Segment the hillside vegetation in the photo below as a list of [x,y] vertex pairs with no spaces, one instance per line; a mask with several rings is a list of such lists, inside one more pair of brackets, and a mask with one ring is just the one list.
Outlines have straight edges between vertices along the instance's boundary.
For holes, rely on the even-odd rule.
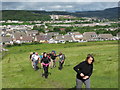
[[45,21],[46,20],[50,20],[50,16],[48,15],[55,15],[53,14],[58,15],[70,15],[78,17],[96,17],[101,19],[103,18],[113,20],[118,20],[118,13],[120,9],[120,7],[117,7],[113,8],[109,8],[104,10],[92,11],[83,11],[79,12],[78,10],[78,12],[74,12],[60,11],[39,11],[33,10],[35,11],[31,10],[27,11],[28,10],[4,10],[0,11],[1,14],[2,12],[2,20],[13,20],[28,21],[41,20]]
[[44,21],[46,20],[50,20],[50,16],[45,14],[40,14],[34,13],[30,11],[20,10],[3,10],[2,13],[2,20],[13,20],[26,21],[40,20]]

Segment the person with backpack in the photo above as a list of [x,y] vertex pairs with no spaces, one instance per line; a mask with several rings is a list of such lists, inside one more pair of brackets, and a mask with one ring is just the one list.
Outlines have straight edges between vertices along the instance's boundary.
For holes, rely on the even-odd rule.
[[33,57],[35,54],[35,52],[31,52],[29,57],[31,61],[32,68],[34,69]]
[[59,56],[59,65],[58,69],[61,70],[62,70],[65,59],[65,56],[61,51],[58,56]]
[[42,66],[43,64],[44,74],[41,75],[46,77],[44,78],[48,78],[48,70],[50,62],[51,61],[49,57],[48,57],[46,52],[43,53],[43,58],[41,60]]
[[39,59],[40,67],[41,68],[43,68],[41,61],[42,57],[43,59],[43,54],[42,52],[40,56],[39,54],[40,60]]
[[85,61],[82,62],[77,65],[73,68],[77,73],[76,78],[76,88],[79,90],[82,88],[82,84],[84,83],[87,90],[90,90],[90,76],[91,76],[93,71],[93,67],[94,57],[92,55],[88,54]]
[[51,63],[51,68],[56,67],[56,58],[57,56],[55,51],[53,51],[50,53]]
[[40,59],[40,58],[37,52],[36,53],[32,55],[32,57],[34,68],[35,72],[38,68],[38,65],[37,67],[38,62]]

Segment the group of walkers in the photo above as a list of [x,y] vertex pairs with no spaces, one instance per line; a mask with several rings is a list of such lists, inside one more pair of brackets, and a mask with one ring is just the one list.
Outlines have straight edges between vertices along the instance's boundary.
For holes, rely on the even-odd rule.
[[[60,51],[59,56],[58,54],[57,56],[55,51],[50,52],[52,53],[47,53],[45,51],[42,55],[38,55],[38,53],[36,52],[31,53],[30,55],[30,59],[32,62],[32,68],[33,66],[34,70],[37,70],[38,68],[37,64],[39,63],[37,62],[41,63],[41,67],[43,67],[44,71],[45,72],[41,75],[46,77],[45,78],[49,77],[48,76],[48,69],[49,67],[52,68],[56,67],[56,57],[59,57],[59,65],[58,69],[61,70],[62,70],[65,59],[65,55],[61,52]],[[90,76],[91,76],[93,71],[93,67],[94,57],[90,54],[88,54],[85,60],[85,61],[80,62],[80,63],[73,68],[76,72],[77,73],[76,78],[76,88],[80,90],[82,88],[82,84],[84,83],[87,89],[90,90]]]
[[56,67],[56,60],[57,62],[56,58],[59,57],[59,65],[58,69],[61,70],[62,70],[65,59],[65,55],[61,52],[60,51],[59,55],[56,55],[56,51],[53,50],[51,53],[47,53],[45,52],[40,55],[36,52],[31,52],[30,55],[30,60],[32,64],[32,66],[35,71],[39,69],[38,64],[39,62],[41,66],[40,68],[43,68],[44,72],[42,75],[43,76],[46,78],[48,78],[48,70],[49,66],[51,69]]

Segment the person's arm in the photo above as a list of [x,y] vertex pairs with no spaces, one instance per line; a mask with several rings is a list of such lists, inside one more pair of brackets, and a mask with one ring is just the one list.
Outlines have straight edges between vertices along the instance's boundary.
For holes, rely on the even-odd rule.
[[56,55],[58,57],[61,55]]
[[41,64],[43,61],[43,57],[41,60]]
[[50,56],[49,58],[48,56],[48,61],[51,62]]
[[40,57],[38,57],[38,61],[40,64]]
[[85,75],[78,69],[81,69],[82,65],[82,63],[81,63],[77,65],[73,68],[78,74],[81,74],[79,75],[83,77]]

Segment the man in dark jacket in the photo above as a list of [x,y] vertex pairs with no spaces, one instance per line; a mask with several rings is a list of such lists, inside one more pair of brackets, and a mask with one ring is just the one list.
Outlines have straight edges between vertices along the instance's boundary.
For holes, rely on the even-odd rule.
[[61,70],[62,70],[65,59],[65,56],[61,51],[59,55],[58,54],[59,58],[59,65],[58,69]]
[[57,57],[55,52],[53,50],[50,55],[51,59],[51,63],[53,63],[51,66],[51,68],[56,67],[56,57]]
[[90,76],[92,75],[93,67],[94,57],[91,55],[89,53],[85,61],[82,62],[74,67],[74,69],[77,73],[76,78],[76,88],[80,88],[78,89],[82,88],[82,84],[84,83],[87,89],[90,89]]

